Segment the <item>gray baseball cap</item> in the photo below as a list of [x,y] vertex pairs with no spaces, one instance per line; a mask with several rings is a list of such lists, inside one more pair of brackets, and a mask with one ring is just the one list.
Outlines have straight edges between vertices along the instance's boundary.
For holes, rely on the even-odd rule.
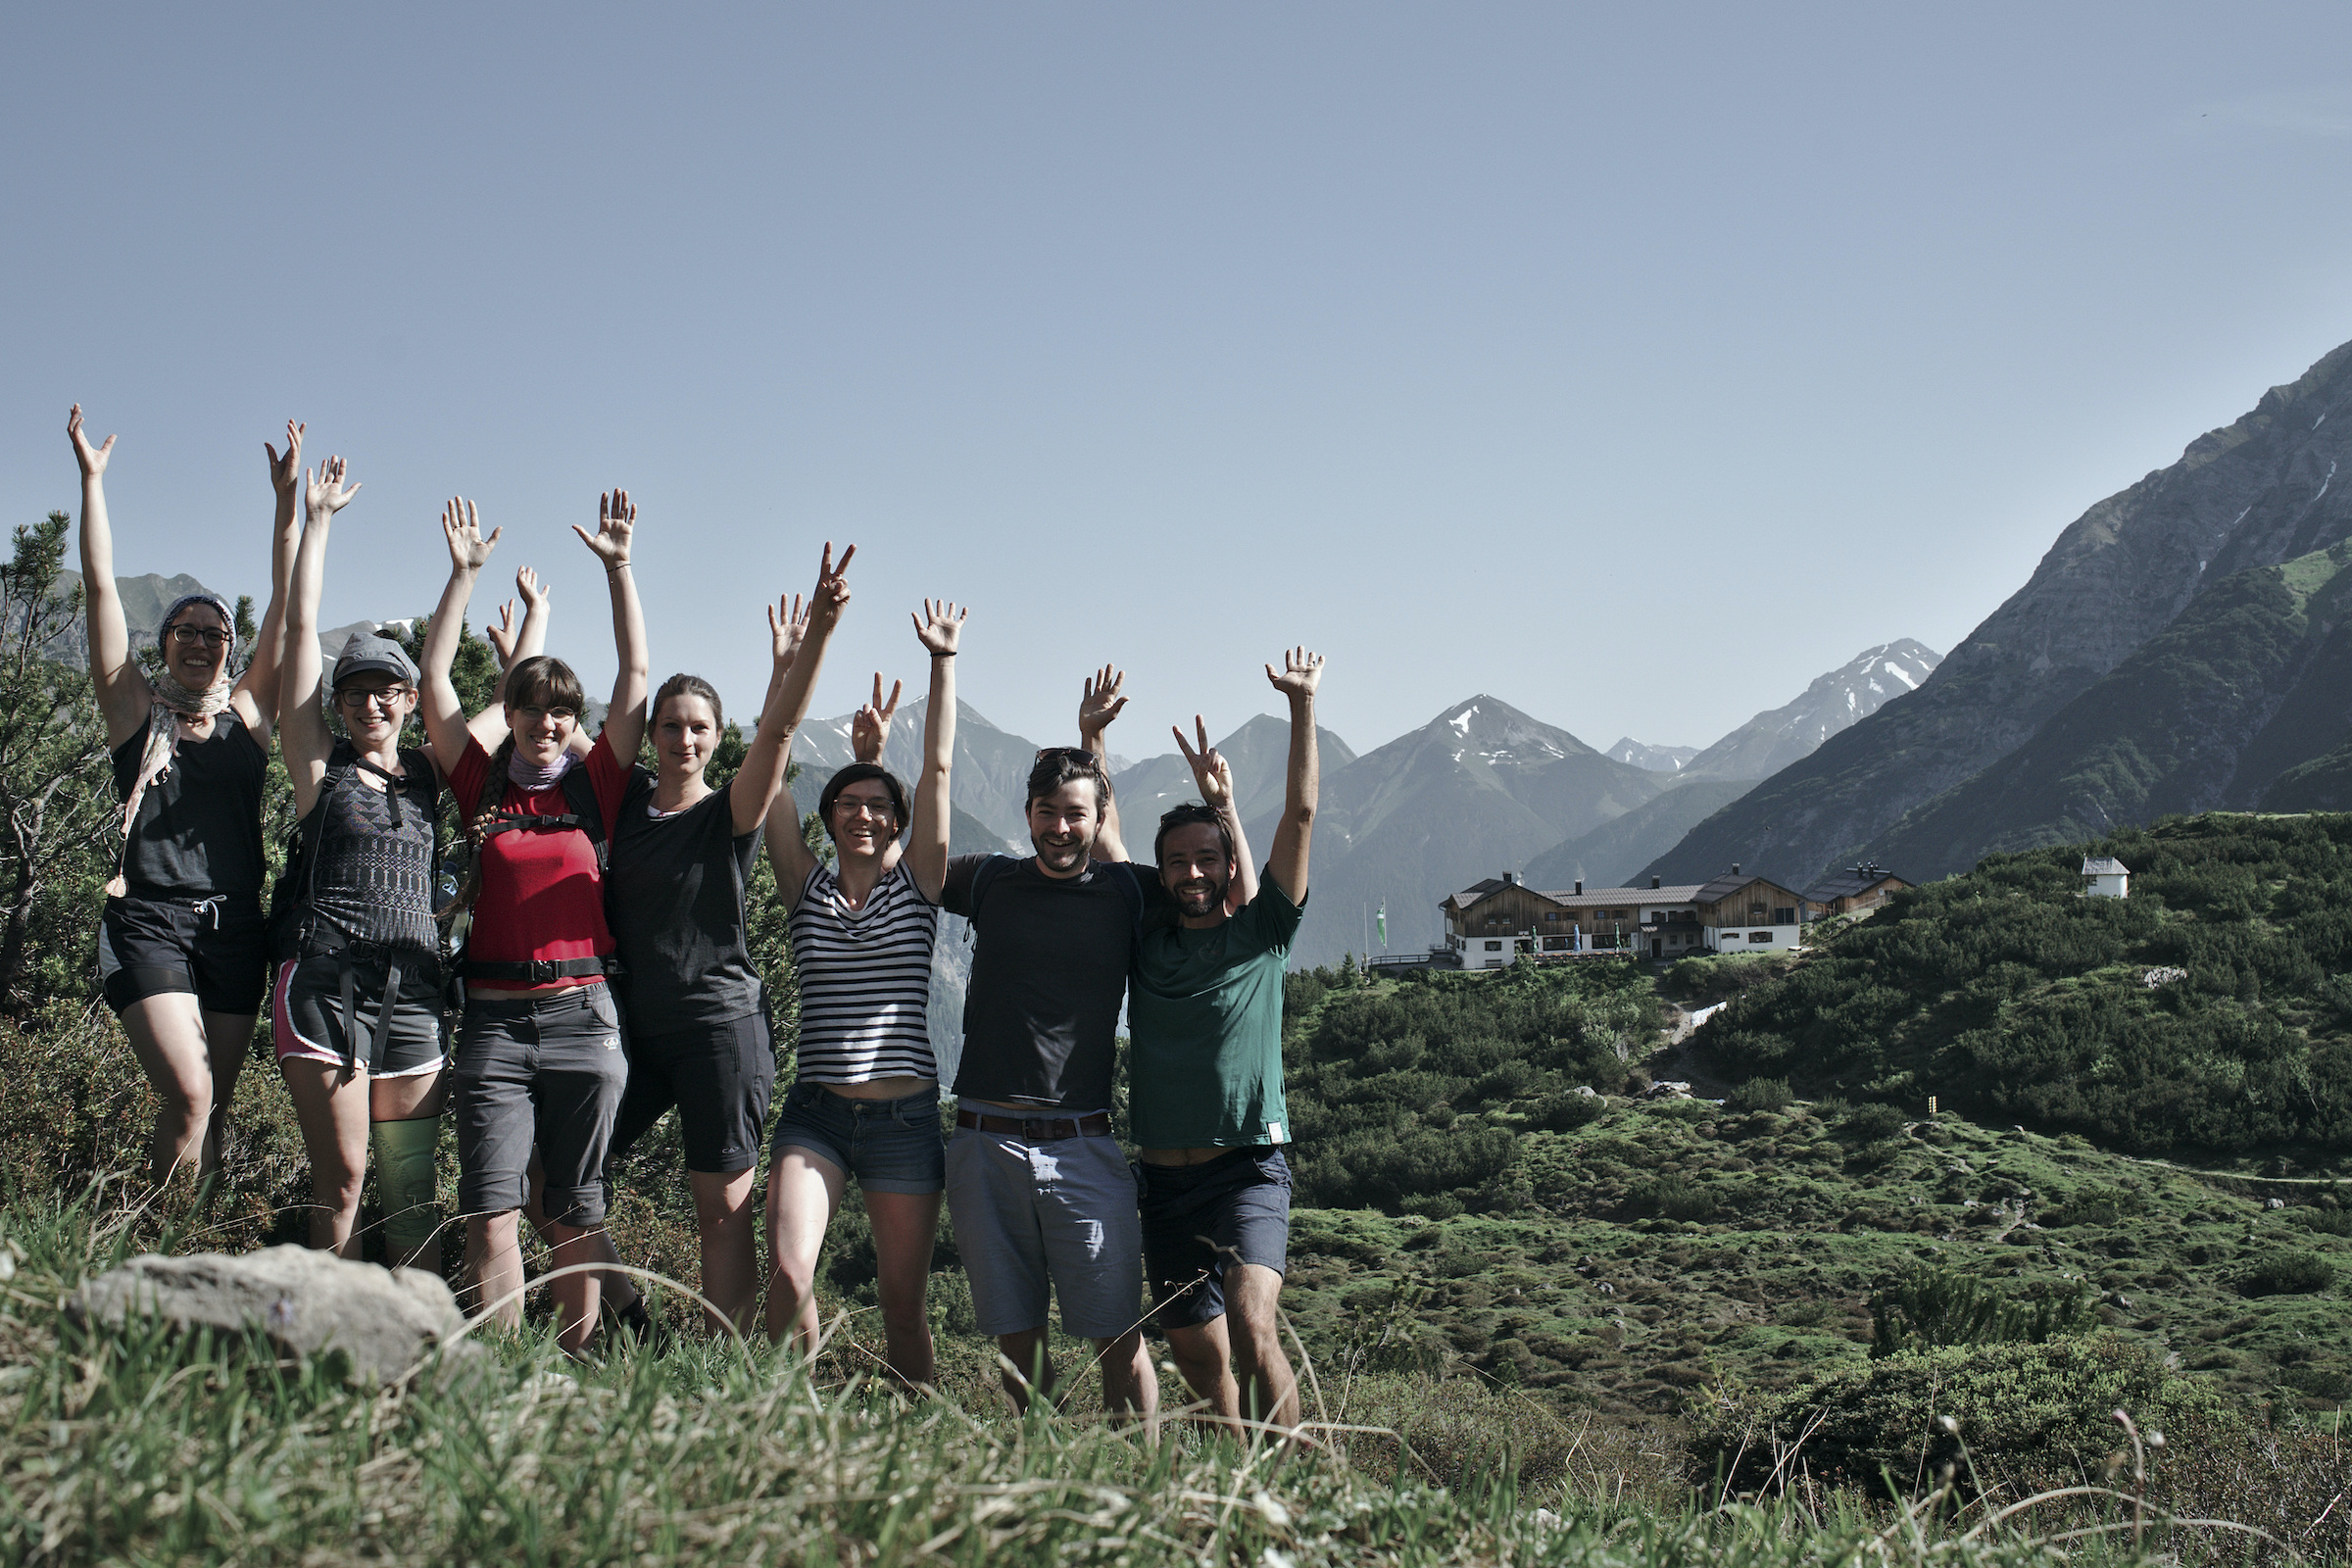
[[374,672],[388,673],[415,685],[419,679],[419,672],[403,648],[396,642],[376,634],[359,632],[353,634],[335,662],[333,683],[337,688],[356,675]]

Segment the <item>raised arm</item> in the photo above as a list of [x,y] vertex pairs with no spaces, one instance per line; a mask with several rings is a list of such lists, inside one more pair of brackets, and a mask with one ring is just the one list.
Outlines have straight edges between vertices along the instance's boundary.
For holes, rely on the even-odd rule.
[[949,857],[952,821],[950,781],[956,738],[956,701],[954,663],[967,612],[949,602],[925,599],[922,613],[914,618],[916,634],[931,658],[923,763],[911,808],[912,821],[906,854],[909,873],[924,898],[935,905],[941,899]]
[[1258,877],[1239,815],[1229,763],[1209,742],[1202,716],[1196,714],[1198,750],[1186,741],[1180,727],[1171,727],[1182,756],[1192,770],[1203,805],[1216,812],[1232,846],[1234,874],[1226,898],[1228,913],[1237,911],[1256,896]]
[[[1106,664],[1084,682],[1079,717],[1080,748],[1093,753],[1102,763],[1107,778],[1108,756],[1102,734],[1128,703],[1123,693],[1123,671]],[[1102,818],[1091,856],[1105,862],[1127,860],[1116,800],[1105,798]]]
[[360,487],[345,484],[345,465],[341,457],[329,457],[314,481],[308,471],[303,474],[307,519],[294,564],[285,620],[284,701],[279,717],[281,753],[295,796],[298,815],[307,815],[314,806],[332,744],[332,734],[320,707],[323,658],[318,634],[324,561],[331,519]]
[[771,680],[753,740],[730,787],[732,818],[737,834],[750,832],[767,818],[785,780],[792,738],[806,717],[821,659],[821,644],[805,648],[812,622],[827,621],[826,639],[851,596],[845,575],[856,547],[846,549],[838,565],[833,564],[828,541],[816,587],[805,612],[800,612],[798,595],[768,612],[772,658]]
[[1324,666],[1324,657],[1298,646],[1288,653],[1284,670],[1278,674],[1270,663],[1264,669],[1274,688],[1289,700],[1291,730],[1284,811],[1274,839],[1267,869],[1269,875],[1295,905],[1304,900],[1307,892],[1311,826],[1319,798],[1319,766],[1315,708],[1315,696]]
[[[498,625],[484,624],[483,635],[496,654],[502,677],[518,660],[538,657],[544,653],[549,621],[549,590],[540,584],[532,567],[525,565],[516,570],[516,587],[526,609],[518,629],[514,622],[514,600],[500,605]],[[492,703],[467,721],[468,731],[485,752],[495,750],[508,734],[503,703]],[[585,752],[590,743],[582,726],[575,726],[570,737],[573,749]]]
[[126,623],[114,573],[111,533],[102,481],[116,438],[112,433],[94,448],[84,433],[81,409],[76,403],[69,414],[68,432],[81,474],[82,508],[80,558],[85,598],[90,669],[110,747],[119,746],[144,723],[152,707],[152,689],[130,653]]
[[612,600],[617,670],[604,729],[613,756],[625,766],[635,760],[648,719],[650,654],[639,600],[629,564],[636,511],[625,490],[615,489],[600,496],[599,528],[593,535],[575,523],[572,528],[605,565]]
[[452,561],[451,575],[428,626],[423,649],[419,717],[443,771],[454,771],[469,741],[466,714],[450,676],[474,583],[504,527],[483,538],[478,529],[478,512],[474,504],[454,497],[446,506],[441,524]]
[[[776,753],[768,763],[775,777],[769,798],[781,785],[788,760],[791,738],[805,718],[825,651],[850,594],[843,574],[857,547],[847,548],[837,567],[825,543],[817,591],[811,595],[805,618],[798,619],[781,603],[770,620],[779,679],[771,680],[771,695],[762,711],[759,737],[767,739],[772,721],[776,727]],[[777,884],[788,910],[796,908],[814,862],[796,811],[770,812],[765,817],[764,838]],[[752,770],[757,753],[757,742],[733,787],[740,791],[742,776]],[[736,822],[743,822],[743,797],[738,792],[731,803]]]
[[272,533],[270,593],[246,668],[232,692],[231,701],[240,718],[258,736],[266,736],[270,727],[277,722],[285,650],[283,632],[286,606],[299,535],[295,510],[300,425],[287,421],[288,450],[283,460],[265,442],[276,500]]

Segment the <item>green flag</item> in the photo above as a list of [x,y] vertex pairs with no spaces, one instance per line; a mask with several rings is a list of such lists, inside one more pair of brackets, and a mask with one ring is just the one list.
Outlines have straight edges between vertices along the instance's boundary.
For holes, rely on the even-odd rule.
[[1376,919],[1379,938],[1384,952],[1387,944],[1385,898],[1379,906],[1376,915]]

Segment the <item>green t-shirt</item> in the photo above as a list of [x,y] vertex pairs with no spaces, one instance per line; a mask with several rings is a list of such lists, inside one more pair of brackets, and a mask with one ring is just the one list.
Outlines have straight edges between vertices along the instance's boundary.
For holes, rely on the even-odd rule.
[[1234,916],[1213,928],[1195,930],[1176,925],[1149,929],[1137,946],[1129,1003],[1131,1132],[1140,1148],[1154,1149],[1263,1146],[1291,1141],[1282,1084],[1281,1033],[1285,961],[1302,912],[1270,878],[1261,878],[1257,896]]

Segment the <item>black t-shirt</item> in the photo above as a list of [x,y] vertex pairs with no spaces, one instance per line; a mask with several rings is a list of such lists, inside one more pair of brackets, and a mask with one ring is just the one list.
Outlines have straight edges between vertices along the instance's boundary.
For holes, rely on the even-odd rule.
[[[182,738],[166,773],[146,790],[137,820],[132,824],[123,864],[124,878],[133,890],[190,899],[220,894],[260,898],[266,876],[260,812],[267,765],[266,753],[231,708],[214,715],[212,735],[203,742]],[[146,745],[150,725],[144,724],[111,754],[118,796],[127,802]]]
[[651,773],[633,767],[619,809],[606,879],[607,918],[626,972],[620,983],[632,1034],[650,1036],[743,1018],[760,1010],[762,983],[749,954],[744,893],[758,848],[760,832],[734,833],[729,791],[719,789],[683,811],[658,818],[648,814],[656,783]]
[[[1149,867],[1094,860],[1077,878],[1057,879],[1043,874],[1031,858],[974,855],[950,858],[940,907],[972,919],[975,943],[964,1013],[963,1045],[954,1091],[963,1097],[1085,1113],[1110,1106],[1117,1022],[1140,917],[1159,889]],[[982,888],[976,913],[972,898],[976,873],[990,860],[998,862]]]

